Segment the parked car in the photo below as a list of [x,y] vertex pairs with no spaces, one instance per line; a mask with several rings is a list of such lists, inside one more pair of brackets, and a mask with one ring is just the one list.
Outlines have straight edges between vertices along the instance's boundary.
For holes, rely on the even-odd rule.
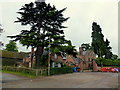
[[109,67],[106,67],[99,69],[99,71],[104,72],[120,72],[120,68],[115,68]]

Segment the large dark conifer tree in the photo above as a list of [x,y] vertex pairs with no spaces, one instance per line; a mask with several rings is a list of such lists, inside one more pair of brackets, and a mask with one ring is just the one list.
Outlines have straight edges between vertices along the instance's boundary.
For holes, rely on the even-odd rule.
[[106,47],[106,51],[105,56],[106,59],[112,59],[112,55],[113,55],[111,51],[112,47],[109,46],[110,41],[109,43],[108,39],[106,39],[105,43]]
[[92,36],[92,47],[94,51],[98,56],[99,57],[103,57],[104,55],[106,59],[111,59],[112,55],[111,49],[113,48],[109,46],[110,41],[109,43],[108,39],[107,38],[105,42],[104,39],[104,35],[102,34],[102,30],[99,25],[98,26],[96,22],[93,22],[92,27],[92,32],[93,30],[92,34],[91,38]]
[[52,44],[51,48],[54,48],[64,46],[67,42],[67,46],[69,44],[68,42],[70,41],[66,40],[65,41],[64,35],[63,28],[67,28],[63,26],[62,27],[62,22],[63,23],[69,19],[69,17],[65,18],[64,17],[62,13],[67,9],[65,8],[61,10],[57,10],[55,6],[51,6],[50,4],[46,4],[45,2],[38,2],[32,3],[32,2],[28,4],[25,4],[17,13],[21,15],[21,17],[17,17],[18,20],[14,22],[20,22],[22,26],[23,25],[28,25],[30,26],[30,30],[22,30],[20,34],[15,36],[7,36],[14,39],[14,41],[18,41],[24,46],[28,46],[26,47],[32,46],[30,47],[36,48],[35,54],[36,58],[36,66],[39,66],[40,62],[40,59],[43,54],[43,50],[46,48],[48,48],[49,43],[49,39]]
[[92,47],[94,51],[98,56],[99,57],[103,57],[104,53],[105,55],[106,46],[104,40],[104,34],[103,36],[102,31],[99,25],[98,26],[96,22],[93,22],[92,27],[92,32],[93,30],[92,34],[91,38],[92,36]]

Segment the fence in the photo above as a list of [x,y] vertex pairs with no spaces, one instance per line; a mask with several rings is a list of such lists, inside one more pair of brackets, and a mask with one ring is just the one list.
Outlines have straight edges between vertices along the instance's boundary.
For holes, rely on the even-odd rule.
[[18,67],[4,66],[3,65],[2,70],[8,71],[19,72],[26,73],[31,75],[40,76],[46,76],[47,74],[47,69],[34,69],[28,68]]

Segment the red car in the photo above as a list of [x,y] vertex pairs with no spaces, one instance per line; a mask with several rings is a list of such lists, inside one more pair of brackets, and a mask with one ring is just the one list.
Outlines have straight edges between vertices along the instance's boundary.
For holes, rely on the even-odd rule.
[[106,67],[99,69],[99,71],[104,72],[120,72],[120,68],[115,68],[109,67]]

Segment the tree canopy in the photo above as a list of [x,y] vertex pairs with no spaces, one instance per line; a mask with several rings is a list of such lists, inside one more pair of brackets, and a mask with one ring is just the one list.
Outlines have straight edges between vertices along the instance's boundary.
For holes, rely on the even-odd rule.
[[[1,23],[0,26],[0,37],[2,32],[3,34],[3,29]],[[0,43],[0,50],[3,45],[4,47],[4,44],[1,40]]]
[[10,40],[8,44],[7,43],[5,47],[7,48],[4,50],[11,51],[18,52],[18,48],[15,42]]
[[102,57],[105,56],[105,58],[109,59],[107,58],[111,58],[112,55],[110,54],[112,54],[111,49],[112,49],[109,45],[110,42],[109,42],[107,38],[105,42],[104,39],[104,35],[102,34],[102,30],[99,25],[95,22],[93,22],[92,27],[92,37],[91,35],[92,39],[92,44],[91,44],[94,51],[98,56],[98,57]]
[[83,43],[81,46],[84,51],[91,50],[92,48],[89,43]]
[[106,39],[105,43],[106,47],[106,51],[105,56],[106,59],[112,59],[112,57],[113,55],[111,51],[112,47],[109,46],[110,41],[109,43],[108,39]]
[[[20,34],[19,35],[11,36],[7,36],[13,39],[15,40],[13,41],[18,41],[24,46],[31,47],[29,46],[36,48],[35,57],[36,55],[36,65],[37,67],[40,63],[39,60],[42,54],[44,49],[48,48],[49,42],[50,39],[51,47],[52,48],[58,48],[65,46],[67,43],[67,47],[69,45],[69,41],[65,39],[64,32],[63,33],[63,28],[67,28],[61,24],[63,23],[69,19],[69,17],[65,18],[62,13],[67,9],[65,8],[64,8],[61,10],[57,10],[55,6],[54,5],[52,6],[49,4],[44,3],[46,2],[34,2],[36,3],[30,2],[32,3],[26,4],[17,12],[17,13],[21,15],[21,17],[17,17],[18,20],[14,22],[20,22],[22,26],[23,25],[28,25],[30,26],[30,30],[22,30]],[[74,47],[72,46],[71,46],[72,48]]]

